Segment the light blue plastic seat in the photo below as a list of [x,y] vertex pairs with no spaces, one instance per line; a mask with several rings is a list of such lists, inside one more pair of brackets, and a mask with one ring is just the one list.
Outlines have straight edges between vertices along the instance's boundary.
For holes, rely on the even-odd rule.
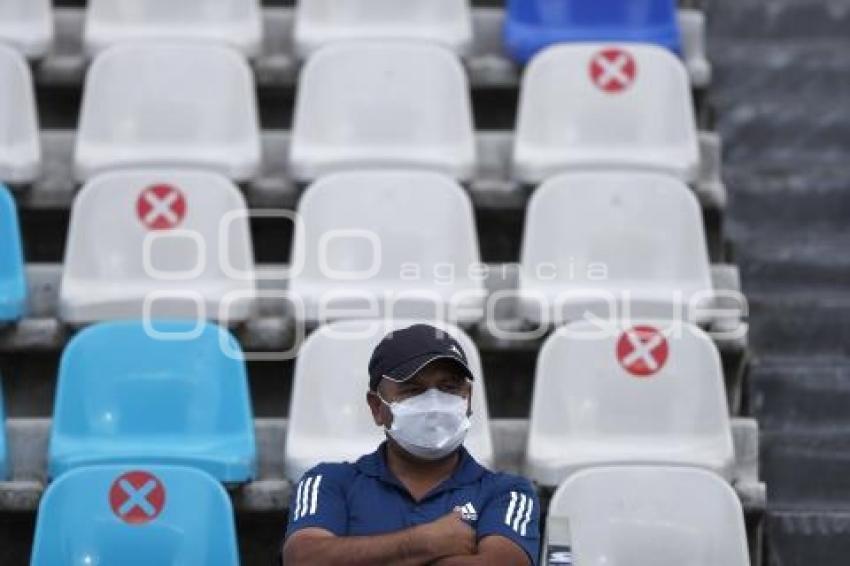
[[[255,476],[256,454],[252,412],[242,351],[233,336],[226,330],[212,324],[181,321],[158,321],[152,324],[156,332],[173,338],[183,334],[184,340],[165,339],[148,334],[141,321],[123,321],[98,324],[82,331],[70,341],[61,358],[48,459],[48,473],[52,479],[73,468],[98,464],[135,463],[183,465],[202,469],[222,482],[237,483],[251,480]],[[196,328],[197,337],[189,335]]]
[[239,560],[232,506],[224,487],[209,475],[196,469],[172,466],[116,466],[81,467],[64,475],[49,486],[39,506],[31,566],[238,566]]
[[536,53],[553,44],[567,42],[634,42],[658,44],[671,50],[677,54],[681,54],[681,40],[677,17],[677,0],[509,0],[506,13],[505,44],[512,57],[521,64],[528,62]]
[[24,269],[24,264],[19,225],[15,202],[7,188],[0,184],[0,323],[11,322],[21,318],[24,314],[27,300],[27,287]]
[[10,470],[7,447],[6,446],[6,432],[3,394],[2,389],[2,379],[0,379],[0,481],[4,481],[8,479],[8,474]]

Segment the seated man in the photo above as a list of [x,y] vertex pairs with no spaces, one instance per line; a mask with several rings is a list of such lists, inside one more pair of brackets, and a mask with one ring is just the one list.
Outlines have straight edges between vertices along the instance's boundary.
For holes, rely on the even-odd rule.
[[385,428],[387,439],[373,452],[352,463],[323,463],[308,471],[294,489],[283,555],[286,566],[376,565],[453,565],[524,566],[537,564],[540,543],[539,522],[540,506],[529,481],[509,474],[491,472],[478,464],[462,445],[470,423],[473,376],[460,345],[447,334],[431,326],[419,324],[388,334],[374,351],[369,364],[369,389],[366,398],[376,425]]

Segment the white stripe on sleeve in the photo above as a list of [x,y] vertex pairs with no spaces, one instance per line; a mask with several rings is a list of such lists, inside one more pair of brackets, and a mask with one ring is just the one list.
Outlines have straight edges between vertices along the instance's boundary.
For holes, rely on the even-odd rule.
[[520,494],[520,501],[517,512],[516,512],[512,526],[513,530],[519,533],[519,526],[520,522],[523,517],[524,510],[527,500],[527,496],[524,494]]
[[527,526],[531,518],[532,510],[533,510],[534,502],[533,498],[529,498],[525,516],[524,520],[522,522],[519,535],[526,536]]
[[517,497],[517,491],[511,491],[511,499],[505,515],[504,523],[508,526],[511,526],[511,521],[515,506]]
[[318,492],[319,486],[322,480],[322,475],[317,475],[313,483],[309,515],[313,515],[316,513],[318,501]]
[[303,518],[307,513],[309,509],[308,506],[308,500],[312,483],[315,477],[306,478],[300,505],[301,507],[300,514],[297,518]]
[[305,480],[301,480],[298,484],[297,489],[295,500],[295,507],[293,515],[293,519],[296,520],[299,518],[299,512],[300,514],[302,492],[304,481]]

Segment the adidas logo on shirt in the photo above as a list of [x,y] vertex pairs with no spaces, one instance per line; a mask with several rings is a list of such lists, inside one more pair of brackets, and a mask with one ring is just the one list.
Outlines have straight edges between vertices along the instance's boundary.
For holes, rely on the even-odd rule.
[[478,517],[477,512],[475,508],[470,501],[462,506],[458,506],[453,510],[460,512],[462,520],[473,522],[477,521]]

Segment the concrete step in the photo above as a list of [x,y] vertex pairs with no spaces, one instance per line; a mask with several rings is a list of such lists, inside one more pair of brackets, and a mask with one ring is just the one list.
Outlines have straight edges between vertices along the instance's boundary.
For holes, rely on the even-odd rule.
[[728,187],[729,203],[727,218],[730,229],[730,237],[737,239],[745,238],[749,234],[759,235],[763,232],[774,231],[795,233],[797,229],[824,229],[847,228],[850,217],[850,170],[845,165],[846,158],[831,161],[823,160],[815,161],[795,160],[781,163],[757,162],[741,162],[724,167],[723,177]]
[[815,357],[769,356],[754,361],[751,366],[749,380],[751,407],[763,430],[777,433],[807,431],[812,433],[844,431],[850,435],[850,420],[848,412],[850,405],[850,357]]
[[768,486],[769,510],[797,510],[850,512],[850,475],[847,471],[850,460],[850,433],[845,428],[831,431],[763,431],[760,436],[762,478]]
[[708,3],[710,32],[713,36],[759,38],[764,37],[788,39],[804,39],[812,37],[845,37],[850,26],[850,5],[844,0],[712,0]]
[[850,550],[850,512],[833,512],[800,510],[794,511],[772,511],[766,520],[767,562],[768,566],[846,566]]
[[[47,456],[51,420],[47,419],[10,419],[7,423],[12,481],[0,482],[0,512],[34,512],[45,487]],[[254,419],[258,458],[256,480],[243,485],[229,487],[236,511],[259,513],[285,510],[288,505],[292,478],[286,478],[284,461],[287,423],[286,419]],[[733,440],[735,460],[730,480],[747,510],[765,510],[764,486],[759,480],[758,457],[758,425],[753,419],[733,418],[730,423]],[[494,461],[491,469],[517,474],[523,473],[528,436],[528,419],[498,419],[490,418],[489,425],[493,441]],[[368,410],[364,402],[363,411]]]
[[814,294],[804,291],[797,294],[781,294],[755,293],[748,287],[749,283],[745,281],[744,290],[750,303],[751,344],[754,352],[761,357],[773,354],[797,356],[815,356],[822,355],[840,357],[850,355],[850,294]]
[[749,163],[755,160],[768,160],[774,163],[806,161],[818,162],[843,159],[850,134],[850,115],[846,111],[845,101],[850,93],[850,39],[838,40],[807,39],[799,42],[755,41],[748,39],[717,40],[712,43],[712,53],[716,66],[716,78],[710,100],[717,112],[717,127],[729,141],[726,154],[729,164]]
[[842,232],[818,229],[809,224],[799,228],[782,231],[761,229],[741,237],[741,231],[736,231],[737,236],[733,238],[736,252],[735,258],[741,269],[745,290],[751,293],[840,293],[846,290],[850,275],[850,226],[843,228]]

